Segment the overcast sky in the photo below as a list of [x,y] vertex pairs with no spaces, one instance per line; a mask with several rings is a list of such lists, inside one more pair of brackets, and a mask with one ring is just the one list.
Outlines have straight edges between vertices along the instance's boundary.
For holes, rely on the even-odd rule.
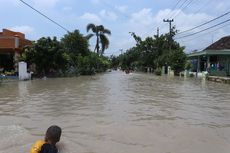
[[[169,31],[169,24],[163,21],[163,19],[175,19],[172,23],[180,32],[194,27],[230,11],[230,0],[23,0],[46,15],[70,31],[77,29],[84,35],[86,35],[86,25],[89,23],[93,23],[98,25],[102,24],[107,28],[111,30],[112,34],[109,38],[110,42],[110,48],[104,52],[106,55],[119,54],[121,49],[125,50],[135,45],[134,39],[130,36],[129,32],[134,32],[144,38],[148,36],[153,36],[157,31],[158,26],[160,30],[160,34],[165,33]],[[0,0],[0,29],[9,28],[9,29],[25,33],[27,38],[35,41],[41,37],[56,36],[59,38],[63,37],[66,31],[54,24],[18,0]],[[181,45],[186,47],[185,51],[188,52],[195,49],[200,50],[206,47],[215,41],[224,36],[230,35],[230,22],[225,23],[220,25],[207,31],[185,38],[177,39],[181,44]],[[225,15],[225,16],[206,25],[185,33],[179,34],[176,38],[190,34],[207,28],[227,20],[230,19],[230,14]],[[95,41],[91,39],[90,44],[91,48],[95,46]]]

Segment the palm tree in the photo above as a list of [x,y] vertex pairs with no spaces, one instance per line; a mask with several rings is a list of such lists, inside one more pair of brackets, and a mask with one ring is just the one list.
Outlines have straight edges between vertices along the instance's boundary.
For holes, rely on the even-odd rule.
[[86,38],[89,39],[93,36],[96,36],[96,43],[94,51],[95,52],[96,50],[98,55],[103,55],[103,54],[105,50],[106,49],[107,49],[109,45],[109,41],[106,35],[105,34],[111,35],[111,31],[103,27],[105,26],[101,25],[98,25],[98,26],[92,23],[88,24],[86,28],[88,33],[90,29],[95,34],[91,34],[93,33],[87,35]]

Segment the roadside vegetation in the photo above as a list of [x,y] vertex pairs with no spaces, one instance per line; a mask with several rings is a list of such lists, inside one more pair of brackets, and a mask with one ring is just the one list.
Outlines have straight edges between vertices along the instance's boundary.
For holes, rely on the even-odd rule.
[[[169,34],[166,34],[158,36],[156,35],[152,37],[148,37],[143,40],[138,36],[134,33],[132,31],[131,35],[135,40],[136,41],[136,45],[117,57],[115,56],[111,56],[111,64],[114,68],[119,67],[124,70],[126,69],[133,70],[143,71],[147,71],[148,68],[151,68],[156,74],[160,75],[162,66],[170,66],[173,71],[174,69],[174,73],[177,75],[182,71],[185,69],[186,60],[186,55],[183,50],[184,50],[184,47],[180,46],[180,44],[172,39],[171,38]],[[172,37],[174,36],[176,32],[175,28],[173,28],[171,33]]]
[[[107,39],[106,45],[102,44],[102,48],[98,47],[100,45],[96,43],[96,48],[95,48],[97,52],[92,52],[89,48],[89,44],[88,40],[92,36],[84,36],[77,30],[67,33],[60,41],[55,37],[52,38],[48,37],[43,37],[38,40],[34,42],[32,46],[25,47],[22,56],[20,60],[28,63],[29,67],[29,71],[33,71],[35,76],[40,77],[47,76],[51,77],[68,76],[87,75],[91,75],[96,73],[105,71],[109,67],[110,61],[109,63],[109,58],[103,56],[104,50],[108,48],[109,44]],[[101,28],[102,26],[98,26]]]
[[[48,37],[43,37],[33,43],[33,45],[24,49],[24,52],[20,60],[26,61],[29,66],[29,70],[34,72],[34,76],[41,77],[46,76],[53,77],[66,76],[89,75],[105,71],[109,68],[128,70],[145,71],[150,70],[159,76],[161,73],[161,68],[170,66],[176,75],[177,75],[186,68],[186,55],[183,50],[185,49],[177,42],[171,39],[176,33],[175,27],[171,30],[171,37],[168,33],[160,36],[156,35],[152,37],[148,37],[143,40],[133,32],[130,33],[136,42],[135,46],[129,49],[124,53],[118,56],[111,56],[110,58],[103,56],[104,52],[109,46],[109,40],[107,36],[111,34],[110,30],[106,29],[103,25],[96,25],[91,23],[86,26],[86,32],[93,32],[84,37],[78,30],[68,33],[59,40],[55,37],[52,38]],[[89,50],[89,40],[95,35],[96,41],[94,51]]]

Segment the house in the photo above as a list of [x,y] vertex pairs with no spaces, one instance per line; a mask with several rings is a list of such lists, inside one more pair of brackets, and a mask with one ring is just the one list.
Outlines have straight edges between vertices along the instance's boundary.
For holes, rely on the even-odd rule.
[[208,72],[210,76],[230,76],[230,36],[225,36],[227,37],[224,37],[212,44],[202,51],[198,52],[195,52],[188,55],[189,59],[191,59],[192,65],[192,71],[193,71],[197,73],[206,71]]
[[22,53],[25,46],[29,46],[33,44],[32,43],[30,40],[25,39],[25,35],[23,33],[17,32],[12,31],[4,28],[2,32],[0,32],[0,72],[3,71],[13,71],[17,72],[17,67],[18,59]]

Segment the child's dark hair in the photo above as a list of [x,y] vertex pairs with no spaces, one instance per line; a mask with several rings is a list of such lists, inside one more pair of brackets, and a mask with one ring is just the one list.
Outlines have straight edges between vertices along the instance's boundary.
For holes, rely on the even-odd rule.
[[46,132],[46,139],[47,139],[55,143],[59,141],[61,136],[62,131],[60,127],[55,125],[53,125],[49,127]]

